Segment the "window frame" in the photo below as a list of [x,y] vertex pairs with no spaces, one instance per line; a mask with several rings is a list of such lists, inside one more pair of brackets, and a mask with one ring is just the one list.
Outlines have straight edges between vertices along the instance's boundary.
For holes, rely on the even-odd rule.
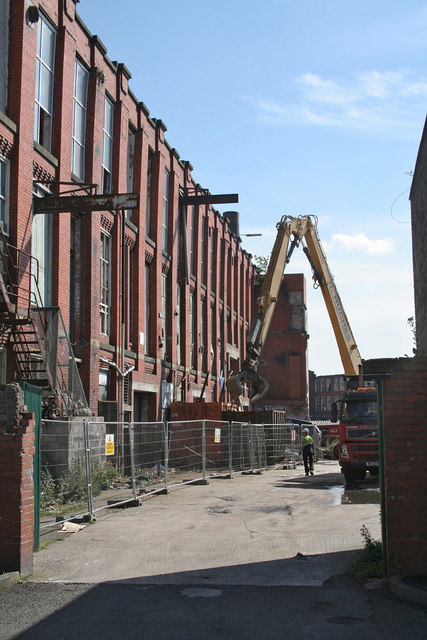
[[[73,174],[81,180],[85,180],[85,168],[86,134],[88,85],[89,77],[89,71],[77,57],[75,63],[73,98],[73,113],[72,136],[72,147],[71,170]],[[84,101],[82,101],[82,97],[77,95],[78,84],[77,79],[79,70],[83,72],[85,80],[85,92]],[[81,109],[83,114],[82,121],[82,131],[78,132],[77,133],[76,120],[77,107]],[[76,154],[76,147],[78,147],[81,153],[81,172],[77,171]],[[82,139],[82,141],[77,137],[80,132]]]
[[[47,18],[40,12],[37,34],[36,69],[35,101],[34,114],[34,140],[48,151],[51,152],[52,148],[53,115],[54,79],[54,72],[56,52],[56,43],[57,31]],[[53,35],[53,45],[51,55],[49,60],[44,59],[44,49],[45,32],[47,28]],[[50,80],[48,88],[48,104],[42,104],[44,89],[45,89],[44,82],[47,78]]]
[[163,186],[163,195],[162,218],[162,250],[167,253],[168,247],[168,233],[169,211],[169,197],[170,177],[170,173],[166,166],[164,171]]
[[[114,103],[106,93],[104,103],[103,137],[102,166],[102,173],[101,192],[104,194],[112,193],[112,172],[114,133]],[[111,110],[111,118],[107,118],[107,105]],[[107,141],[110,141],[107,153]],[[111,121],[111,128],[106,129]]]
[[4,170],[0,170],[0,223],[4,234],[9,235],[9,209],[10,187],[10,163],[8,159],[0,155],[0,165],[4,166]]
[[100,264],[100,333],[103,335],[110,336],[111,320],[111,278],[112,274],[111,270],[112,250],[112,239],[110,234],[102,228],[101,231],[101,241]]

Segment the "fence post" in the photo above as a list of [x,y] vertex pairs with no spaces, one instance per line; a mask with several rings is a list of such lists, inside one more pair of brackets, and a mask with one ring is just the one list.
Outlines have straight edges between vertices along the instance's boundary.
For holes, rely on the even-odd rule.
[[163,422],[164,432],[164,472],[165,490],[167,493],[168,489],[168,476],[169,454],[169,449],[168,424],[170,424],[166,421]]
[[134,451],[134,422],[128,424],[129,432],[130,451],[131,463],[132,484],[133,496],[134,501],[137,499],[136,486],[135,462]]
[[202,476],[204,482],[206,479],[206,422],[204,419],[202,422]]
[[83,423],[84,438],[85,456],[86,471],[87,489],[87,494],[88,508],[89,518],[91,521],[96,519],[93,510],[93,499],[92,476],[91,463],[90,459],[89,430],[89,420],[86,418]]
[[249,464],[252,472],[254,469],[254,453],[252,443],[252,425],[249,421],[248,426],[248,431],[249,451]]
[[229,467],[230,479],[234,478],[233,477],[232,472],[232,453],[233,440],[232,423],[230,422],[228,423],[229,439]]
[[120,424],[120,437],[121,441],[120,446],[120,455],[121,459],[120,464],[120,470],[122,475],[124,475],[125,465],[125,453],[124,444],[124,421],[122,420]]

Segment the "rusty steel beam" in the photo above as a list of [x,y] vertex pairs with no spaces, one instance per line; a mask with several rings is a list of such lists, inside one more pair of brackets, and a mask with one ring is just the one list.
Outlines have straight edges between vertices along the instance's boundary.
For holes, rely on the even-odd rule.
[[214,195],[209,194],[205,195],[201,195],[189,196],[187,195],[179,197],[179,203],[181,206],[192,205],[215,204],[232,203],[238,202],[238,194],[222,194]]
[[124,193],[122,194],[110,194],[75,196],[58,196],[50,195],[43,198],[35,198],[33,202],[34,214],[51,214],[65,212],[86,214],[95,211],[115,211],[125,209],[135,209],[139,207],[139,194],[135,193]]

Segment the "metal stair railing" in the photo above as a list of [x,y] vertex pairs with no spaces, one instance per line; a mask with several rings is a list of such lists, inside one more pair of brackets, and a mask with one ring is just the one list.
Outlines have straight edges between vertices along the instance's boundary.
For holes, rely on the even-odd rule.
[[67,415],[82,416],[92,415],[89,409],[69,336],[59,307],[46,307],[42,310],[46,314],[48,329],[45,336],[47,367],[50,371],[54,382],[54,388],[58,395],[58,399]]
[[4,234],[0,223],[0,346],[5,346],[8,340],[12,341],[18,372],[22,379],[38,386],[45,390],[45,402],[51,417],[78,415],[90,415],[77,366],[62,316],[59,307],[44,308],[42,303],[42,299],[38,285],[39,263],[31,254],[10,244]]

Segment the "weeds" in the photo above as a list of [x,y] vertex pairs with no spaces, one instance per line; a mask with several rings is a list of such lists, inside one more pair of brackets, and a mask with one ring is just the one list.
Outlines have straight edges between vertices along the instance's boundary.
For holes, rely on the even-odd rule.
[[[87,489],[86,466],[84,458],[80,455],[72,461],[65,473],[55,480],[52,475],[48,467],[44,466],[41,473],[41,511],[47,511],[49,507],[81,502],[87,500]],[[99,495],[102,491],[110,488],[112,481],[116,478],[117,474],[116,470],[109,462],[105,463],[101,460],[95,460],[91,462],[92,485],[93,496]]]
[[383,578],[382,553],[382,541],[373,539],[367,527],[364,524],[361,528],[361,534],[364,541],[364,548],[358,558],[353,564],[349,573],[355,579],[362,582],[375,578]]

